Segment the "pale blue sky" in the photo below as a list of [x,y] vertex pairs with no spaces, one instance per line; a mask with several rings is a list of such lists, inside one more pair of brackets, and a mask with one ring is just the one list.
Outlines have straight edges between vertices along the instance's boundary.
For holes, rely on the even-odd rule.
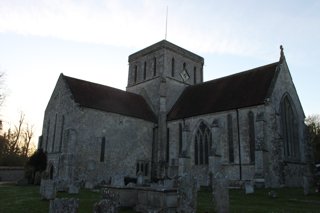
[[60,73],[122,89],[126,88],[129,55],[145,47],[164,39],[166,8],[169,8],[167,40],[200,55],[205,58],[204,77],[205,81],[275,62],[279,59],[280,51],[278,46],[283,45],[287,61],[297,90],[306,115],[320,113],[320,102],[318,94],[320,90],[320,42],[320,1],[304,0],[268,0],[264,1],[242,0],[225,1],[175,0],[137,0],[133,1],[99,0],[0,0],[0,71],[4,72],[7,91],[7,100],[1,110],[1,117],[6,128],[18,121],[19,111],[25,112],[28,122],[35,125],[37,137],[41,134],[44,111]]

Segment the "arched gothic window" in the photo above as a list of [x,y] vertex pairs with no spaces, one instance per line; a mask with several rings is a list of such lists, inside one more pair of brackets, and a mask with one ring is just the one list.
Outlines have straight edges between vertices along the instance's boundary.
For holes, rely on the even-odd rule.
[[203,122],[201,122],[197,131],[194,138],[194,155],[195,165],[207,165],[209,161],[209,150],[211,149],[212,143],[212,137],[211,132],[207,125]]
[[298,124],[297,122],[295,110],[291,100],[289,96],[287,95],[282,98],[282,99],[280,107],[281,119],[282,130],[284,145],[284,153],[285,157],[289,160],[298,160],[299,158],[299,147],[298,128]]

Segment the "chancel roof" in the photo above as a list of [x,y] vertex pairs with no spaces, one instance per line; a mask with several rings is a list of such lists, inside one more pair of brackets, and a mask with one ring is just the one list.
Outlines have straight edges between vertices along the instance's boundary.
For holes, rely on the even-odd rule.
[[270,89],[272,86],[279,62],[278,62],[267,65],[243,72],[221,78],[213,80],[196,85],[187,87],[170,111],[168,115],[168,120],[175,120],[200,115],[236,109],[263,104],[270,94]]
[[70,89],[73,96],[75,102],[84,107],[89,108],[100,110],[108,112],[116,113],[145,120],[154,122],[156,121],[156,117],[142,96],[107,86],[86,81],[62,75]]

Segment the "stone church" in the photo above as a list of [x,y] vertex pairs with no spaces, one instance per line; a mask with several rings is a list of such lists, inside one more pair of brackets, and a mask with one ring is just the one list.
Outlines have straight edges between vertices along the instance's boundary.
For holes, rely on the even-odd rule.
[[61,74],[45,111],[42,134],[38,146],[48,153],[48,170],[50,178],[68,183],[76,182],[98,184],[102,182],[114,183],[125,178],[136,178],[138,174],[144,176],[148,182],[177,176],[183,173],[193,174],[200,185],[209,185],[211,175],[221,172],[232,182],[251,180],[266,187],[301,186],[308,159],[304,120],[305,116],[289,71],[282,47],[279,61],[232,75],[209,81],[203,82],[203,58],[166,40],[162,40],[129,56],[129,70],[126,91],[78,79]]

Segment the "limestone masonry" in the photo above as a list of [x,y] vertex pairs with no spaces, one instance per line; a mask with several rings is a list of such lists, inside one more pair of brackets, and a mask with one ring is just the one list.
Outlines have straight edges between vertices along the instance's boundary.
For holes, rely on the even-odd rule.
[[59,187],[82,184],[89,188],[102,183],[109,183],[115,186],[122,186],[138,177],[145,182],[152,182],[160,179],[170,179],[187,173],[194,177],[199,185],[209,185],[212,177],[222,172],[232,184],[251,180],[257,185],[266,187],[301,186],[303,182],[303,177],[307,170],[308,156],[304,120],[305,116],[289,71],[282,48],[279,61],[243,72],[210,81],[203,82],[203,58],[167,41],[163,40],[129,56],[129,65],[128,82],[126,91],[66,76],[61,73],[45,111],[42,134],[38,146],[48,153],[48,164],[47,171],[51,179],[55,180]]

